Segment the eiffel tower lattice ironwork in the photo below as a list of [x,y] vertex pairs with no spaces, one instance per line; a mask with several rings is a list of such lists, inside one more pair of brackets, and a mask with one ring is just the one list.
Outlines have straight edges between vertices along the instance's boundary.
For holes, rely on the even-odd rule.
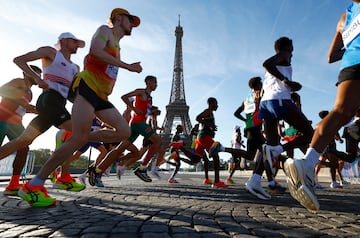
[[173,75],[171,93],[169,103],[166,107],[166,115],[162,126],[164,129],[160,135],[162,139],[163,144],[165,147],[169,144],[172,134],[170,133],[174,131],[177,124],[181,124],[184,129],[184,134],[186,135],[185,142],[187,146],[191,146],[191,141],[190,134],[192,126],[189,116],[189,107],[186,103],[185,96],[184,81],[183,68],[182,45],[183,30],[180,24],[180,15],[178,25],[175,30],[176,42],[175,54]]

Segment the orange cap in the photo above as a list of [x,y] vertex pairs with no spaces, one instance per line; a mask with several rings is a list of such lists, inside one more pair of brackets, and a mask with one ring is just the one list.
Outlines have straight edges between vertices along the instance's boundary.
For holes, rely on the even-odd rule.
[[116,8],[114,9],[113,9],[110,15],[110,20],[114,18],[117,15],[126,15],[132,17],[133,21],[133,27],[137,27],[140,23],[140,18],[136,16],[130,14],[127,10],[120,8]]

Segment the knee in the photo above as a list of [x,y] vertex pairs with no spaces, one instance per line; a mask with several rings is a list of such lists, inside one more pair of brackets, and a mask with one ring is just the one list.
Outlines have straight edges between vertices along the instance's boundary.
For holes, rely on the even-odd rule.
[[72,135],[69,139],[68,141],[75,145],[77,149],[81,147],[87,143],[89,142],[89,138],[85,136],[76,136]]

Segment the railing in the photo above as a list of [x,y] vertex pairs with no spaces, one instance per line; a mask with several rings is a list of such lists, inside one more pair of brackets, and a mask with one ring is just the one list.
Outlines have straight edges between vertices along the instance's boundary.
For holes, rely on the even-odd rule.
[[[16,154],[15,152],[14,154],[12,154],[2,160],[0,160],[0,176],[11,176],[13,171],[13,164]],[[26,175],[31,175],[34,169],[35,160],[35,156],[33,152],[28,152],[26,162],[21,172],[21,176],[24,180],[26,177]]]

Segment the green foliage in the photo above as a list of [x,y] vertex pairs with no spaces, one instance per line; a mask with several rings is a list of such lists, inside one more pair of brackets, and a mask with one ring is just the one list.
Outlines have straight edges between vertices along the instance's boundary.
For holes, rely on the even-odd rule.
[[35,166],[42,166],[50,157],[52,153],[53,152],[48,149],[40,149],[36,150],[32,150],[35,156]]
[[[49,159],[53,152],[54,151],[52,151],[48,149],[40,149],[36,150],[30,150],[34,153],[35,157],[35,165],[36,167],[40,167]],[[71,166],[72,168],[85,169],[88,167],[88,162],[89,164],[88,157],[86,156],[80,156],[80,158],[72,162]],[[94,161],[90,161],[91,164]]]

